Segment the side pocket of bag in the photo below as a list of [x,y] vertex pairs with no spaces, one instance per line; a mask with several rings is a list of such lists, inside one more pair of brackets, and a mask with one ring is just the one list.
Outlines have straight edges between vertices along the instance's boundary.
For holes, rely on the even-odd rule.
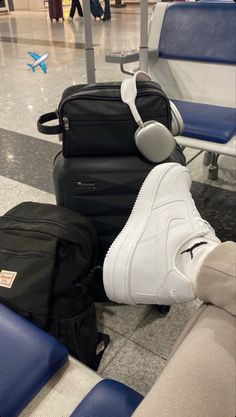
[[96,350],[99,342],[97,328],[95,305],[92,304],[82,313],[69,318],[63,318],[54,316],[50,321],[50,326],[46,331],[61,341],[68,350],[70,354],[81,362],[93,369],[95,369],[96,364]]
[[47,320],[49,305],[51,294],[51,284],[54,279],[54,268],[56,247],[57,243],[56,240],[43,235],[38,236],[36,232],[21,232],[17,230],[0,230],[0,269],[1,273],[0,282],[0,297],[3,303],[10,305],[12,309],[19,311],[21,315],[28,314],[28,318],[40,327],[44,327]]

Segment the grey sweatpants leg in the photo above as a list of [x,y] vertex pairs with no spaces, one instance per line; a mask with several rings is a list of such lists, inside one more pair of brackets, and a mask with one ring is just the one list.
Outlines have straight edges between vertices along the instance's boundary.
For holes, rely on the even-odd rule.
[[203,304],[187,325],[179,338],[166,367],[157,381],[135,412],[133,417],[236,417],[236,330],[235,326],[236,304],[236,244],[232,242],[227,242],[215,248],[206,258],[198,276],[197,286],[198,296],[207,304]]
[[210,303],[222,308],[235,316],[236,316],[236,243],[232,242],[225,242],[218,246],[207,256],[197,279],[197,294],[200,299],[206,303]]

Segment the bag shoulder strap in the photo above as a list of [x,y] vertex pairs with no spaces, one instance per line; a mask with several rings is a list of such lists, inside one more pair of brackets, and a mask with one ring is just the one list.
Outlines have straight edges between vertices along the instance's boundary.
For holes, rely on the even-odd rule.
[[[98,332],[98,338],[97,351],[96,356],[92,365],[92,369],[97,370],[99,366],[100,362],[105,351],[108,346],[110,341],[110,337],[109,335],[104,333]],[[102,349],[98,351],[101,345],[102,346]]]
[[40,116],[37,122],[37,127],[39,132],[43,134],[52,135],[58,134],[62,133],[63,130],[61,125],[60,122],[56,125],[50,126],[45,126],[44,124],[50,121],[54,120],[58,120],[58,114],[55,112],[49,112],[51,113],[47,113]]

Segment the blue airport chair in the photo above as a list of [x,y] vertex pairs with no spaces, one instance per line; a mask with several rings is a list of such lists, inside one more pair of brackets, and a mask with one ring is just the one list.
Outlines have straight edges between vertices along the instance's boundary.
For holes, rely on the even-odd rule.
[[[236,45],[236,6],[234,1],[209,1],[171,3],[158,2],[154,8],[149,29],[148,54],[148,71],[154,81],[158,81],[170,99],[174,101],[182,116],[185,124],[184,132],[175,138],[183,148],[188,147],[199,150],[198,154],[206,150],[210,154],[209,179],[217,179],[219,154],[236,157],[236,120],[235,97]],[[133,51],[131,55],[123,53],[117,54],[113,53],[106,56],[106,62],[118,62],[123,65],[127,62],[136,62],[139,55]]]
[[129,387],[119,382],[109,379],[104,379],[95,386],[80,403],[71,415],[70,417],[131,417],[137,407],[143,399],[143,396]]
[[17,416],[55,373],[59,369],[66,363],[68,356],[67,350],[55,339],[43,331],[2,304],[0,304],[0,416],[7,417],[13,417]]

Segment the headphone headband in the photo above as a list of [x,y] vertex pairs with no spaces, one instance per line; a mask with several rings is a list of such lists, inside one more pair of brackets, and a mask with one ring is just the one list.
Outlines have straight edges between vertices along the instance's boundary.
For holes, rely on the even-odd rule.
[[128,105],[133,116],[136,122],[140,127],[144,127],[144,124],[139,113],[135,104],[135,102],[137,95],[137,81],[149,81],[151,80],[150,76],[146,73],[142,71],[137,71],[132,78],[128,78],[123,80],[121,84],[121,95],[122,101]]
[[[143,122],[136,106],[135,102],[137,95],[137,81],[151,81],[151,77],[147,73],[143,71],[137,71],[132,78],[128,78],[123,80],[121,84],[121,95],[122,101],[128,105],[133,116],[135,120],[139,127],[144,127],[144,122]],[[182,131],[184,126],[182,118],[178,110],[174,104],[170,100],[170,104],[172,113],[172,125],[171,129],[174,136],[178,135]]]

